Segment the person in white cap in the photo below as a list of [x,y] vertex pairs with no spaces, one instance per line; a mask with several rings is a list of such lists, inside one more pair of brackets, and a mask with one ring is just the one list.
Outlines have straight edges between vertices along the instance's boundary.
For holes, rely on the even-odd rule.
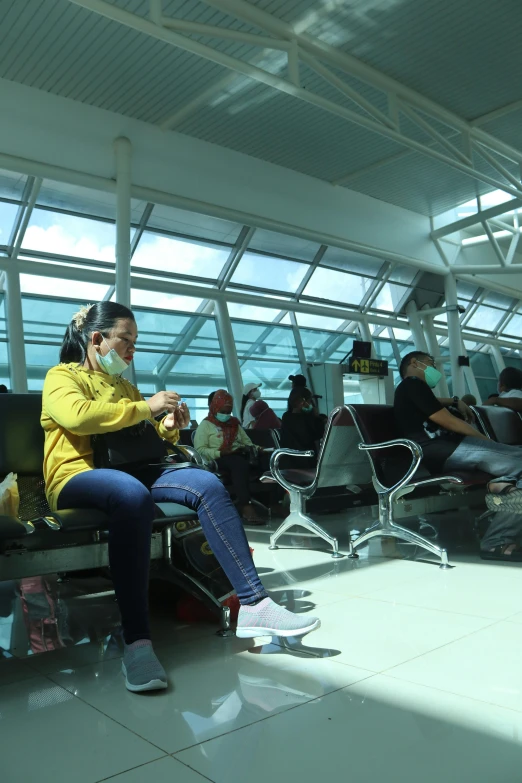
[[248,383],[244,385],[241,409],[241,421],[243,429],[247,429],[251,427],[255,421],[255,417],[251,415],[250,409],[255,402],[261,398],[261,393],[259,390],[262,385],[261,383]]

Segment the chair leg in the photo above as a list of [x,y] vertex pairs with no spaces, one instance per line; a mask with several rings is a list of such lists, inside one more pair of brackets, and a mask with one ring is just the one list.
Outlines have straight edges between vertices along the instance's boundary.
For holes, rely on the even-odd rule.
[[[304,513],[304,498],[302,493],[294,492],[290,492],[290,514],[285,520],[271,536],[269,549],[273,550],[278,549],[277,541],[286,531],[295,526],[303,528],[313,533],[327,542],[332,548],[332,558],[339,559],[345,556],[341,553],[339,553],[338,540],[330,535],[320,526]],[[350,548],[349,554],[353,555],[353,548],[350,542],[349,548]]]
[[442,549],[432,542],[424,537],[397,524],[393,520],[391,507],[388,496],[379,496],[379,520],[378,524],[373,526],[354,541],[352,543],[354,550],[361,546],[365,542],[378,537],[392,537],[410,543],[415,544],[440,558],[440,569],[446,569],[450,568],[446,549]]

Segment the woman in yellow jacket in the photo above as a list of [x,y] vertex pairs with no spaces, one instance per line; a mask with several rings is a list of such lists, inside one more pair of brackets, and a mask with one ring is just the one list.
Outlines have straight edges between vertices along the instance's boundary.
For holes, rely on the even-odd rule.
[[[117,431],[144,421],[152,421],[161,437],[173,443],[177,442],[180,429],[189,425],[190,413],[175,392],[160,392],[146,401],[132,384],[120,376],[132,360],[136,349],[137,329],[133,313],[122,305],[105,301],[80,309],[68,326],[60,353],[60,364],[48,371],[43,390],[42,426],[45,432],[44,469],[47,496],[52,509],[97,508],[109,515],[109,559],[116,596],[121,613],[125,644],[122,668],[128,689],[135,692],[168,687],[166,673],[154,653],[150,639],[148,604],[148,581],[151,533],[155,502],[176,502],[195,510],[210,545],[236,591],[241,604],[236,634],[244,639],[260,635],[300,636],[320,626],[319,620],[289,613],[268,598],[253,563],[241,521],[227,491],[213,474],[197,469],[161,470],[150,489],[131,474],[111,469],[95,469],[91,436]],[[164,417],[158,424],[154,418],[163,413]]]

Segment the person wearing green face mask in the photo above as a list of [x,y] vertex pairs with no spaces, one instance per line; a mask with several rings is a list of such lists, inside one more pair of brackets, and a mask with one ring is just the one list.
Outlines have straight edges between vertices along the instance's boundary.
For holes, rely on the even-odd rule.
[[[420,445],[423,451],[423,463],[432,474],[450,475],[462,471],[480,471],[491,475],[487,491],[498,496],[499,509],[481,543],[481,556],[485,559],[522,560],[522,551],[516,543],[522,531],[522,517],[502,510],[502,496],[514,492],[522,493],[522,453],[519,447],[502,444],[489,439],[474,428],[471,423],[473,416],[469,408],[457,398],[437,398],[432,390],[441,378],[440,372],[436,369],[434,358],[422,351],[413,351],[403,358],[400,367],[401,381],[395,392],[394,413],[400,436],[412,440]],[[460,415],[454,415],[449,408],[454,406]]]
[[[319,416],[317,409],[313,404],[313,398],[310,390],[305,387],[298,386],[291,390],[288,402],[288,411],[282,416],[281,439],[281,447],[295,449],[300,451],[311,450],[317,453],[319,443],[324,434],[325,420]],[[318,458],[300,458],[284,457],[281,461],[282,467],[287,468],[291,467],[304,468],[315,467]]]

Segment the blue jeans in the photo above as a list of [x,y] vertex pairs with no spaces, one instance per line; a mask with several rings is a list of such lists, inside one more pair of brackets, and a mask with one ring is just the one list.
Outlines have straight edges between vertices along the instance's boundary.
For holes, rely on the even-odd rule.
[[[514,484],[518,489],[522,489],[522,448],[487,440],[466,436],[445,463],[443,469],[445,473],[461,470],[480,470],[491,474],[496,482],[509,482]],[[481,548],[485,550],[492,549],[497,546],[516,543],[522,540],[522,515],[501,510],[492,515],[490,524],[481,542]]]
[[156,502],[176,502],[197,512],[204,533],[213,551],[234,588],[241,603],[251,603],[266,596],[266,592],[256,571],[242,523],[226,489],[214,474],[198,469],[165,470],[154,483],[150,491],[138,479],[120,470],[96,469],[73,476],[63,488],[58,498],[58,510],[68,508],[95,508],[105,512],[109,517],[109,560],[116,596],[121,613],[125,641],[129,644],[138,639],[150,638],[148,603],[148,588],[151,534]]

